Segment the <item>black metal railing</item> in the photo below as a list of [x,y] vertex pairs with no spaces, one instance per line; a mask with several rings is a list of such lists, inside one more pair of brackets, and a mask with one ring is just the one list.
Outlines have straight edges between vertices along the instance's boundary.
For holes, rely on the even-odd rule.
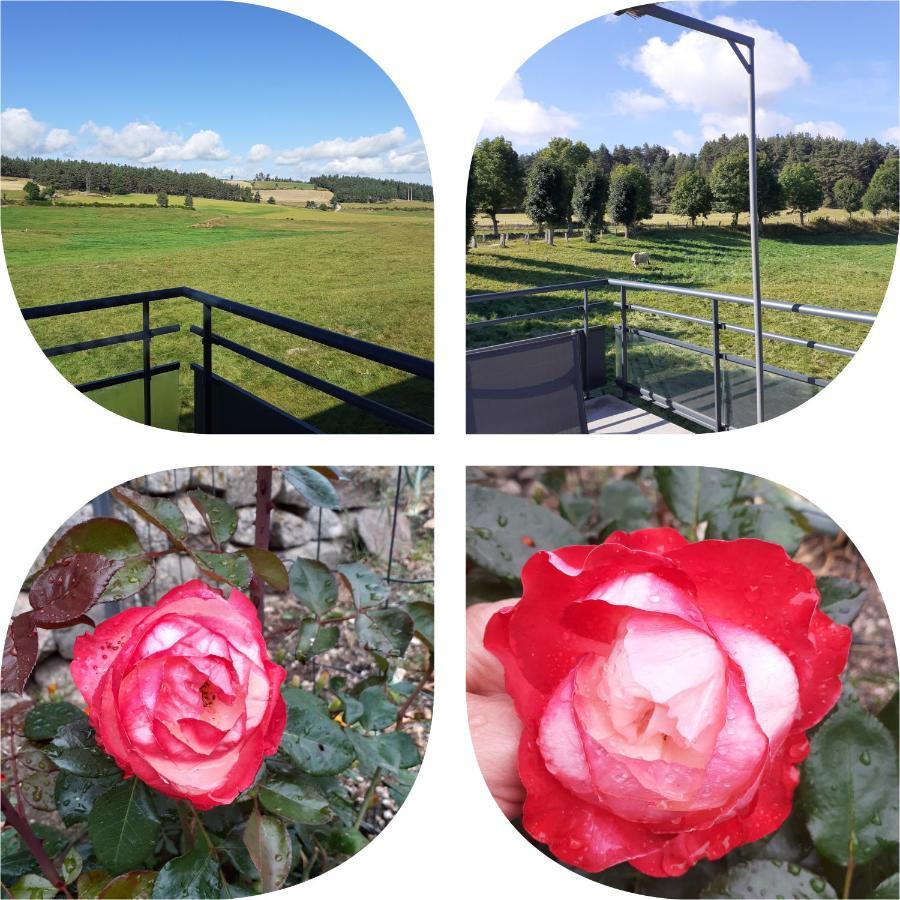
[[[181,363],[171,362],[157,366],[151,365],[151,343],[155,337],[180,331],[178,324],[150,328],[150,305],[160,300],[184,298],[200,303],[203,308],[202,327],[191,325],[189,331],[202,339],[202,365],[192,367],[201,380],[202,406],[199,431],[213,434],[216,430],[213,394],[216,384],[226,385],[252,400],[263,403],[257,396],[226,381],[213,371],[213,347],[217,346],[372,415],[384,423],[416,433],[432,433],[433,425],[416,416],[350,390],[232,340],[213,330],[213,309],[218,310],[411,375],[433,382],[434,366],[432,361],[192,288],[180,287],[32,307],[22,310],[25,321],[138,305],[142,307],[142,330],[42,349],[49,358],[140,340],[143,345],[143,364],[139,370],[114,375],[75,385],[82,393],[142,378],[144,385],[143,422],[152,425],[151,383],[153,376],[179,368]],[[295,424],[300,431],[319,432],[317,428],[266,403],[274,411]]]
[[[812,389],[824,387],[830,381],[724,351],[719,344],[722,331],[754,336],[753,328],[721,321],[720,304],[753,307],[753,299],[745,296],[616,278],[600,278],[534,288],[472,295],[466,297],[468,307],[520,298],[575,291],[582,292],[581,303],[470,321],[465,326],[469,330],[560,316],[579,316],[585,336],[597,326],[590,323],[591,312],[596,309],[619,310],[619,323],[615,327],[617,350],[617,384],[623,393],[634,393],[699,425],[717,431],[738,426],[724,412],[723,363],[755,371],[759,363],[764,373],[776,378],[806,384]],[[632,378],[633,373],[629,366],[629,348],[636,342],[664,345],[711,359],[712,396],[710,413],[703,412],[697,405],[673,399]],[[629,324],[629,312],[655,316],[710,328],[710,346],[706,347]],[[762,300],[761,309],[869,326],[875,321],[875,314],[780,301]],[[629,302],[628,291],[652,292],[701,299],[709,302],[709,315],[692,315]],[[833,344],[764,330],[761,335],[765,340],[784,343],[808,350],[853,357],[857,350]],[[591,300],[591,292],[618,288],[618,300]],[[590,369],[590,343],[585,341],[585,370]],[[499,346],[509,341],[502,341],[490,346]],[[789,397],[782,405],[791,406]]]

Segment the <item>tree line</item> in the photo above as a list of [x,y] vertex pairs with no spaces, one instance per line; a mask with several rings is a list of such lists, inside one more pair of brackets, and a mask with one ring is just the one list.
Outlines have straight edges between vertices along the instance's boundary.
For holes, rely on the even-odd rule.
[[[499,231],[498,216],[501,211],[522,210],[552,238],[553,228],[581,221],[587,240],[592,240],[607,216],[628,230],[657,211],[686,216],[691,223],[715,210],[731,213],[734,221],[749,208],[749,166],[746,138],[725,136],[705,143],[697,154],[673,154],[660,145],[590,149],[584,142],[556,137],[536,153],[520,156],[509,141],[501,137],[482,140],[475,148],[470,169],[468,199],[471,234],[476,209],[491,217],[495,235]],[[786,209],[799,212],[802,224],[805,214],[826,205],[844,209],[851,215],[863,207],[875,215],[883,209],[898,210],[897,148],[871,140],[859,142],[792,134],[763,139],[758,142],[758,200],[761,219]]]
[[318,189],[332,191],[337,202],[359,202],[363,203],[380,202],[397,199],[433,202],[433,189],[431,185],[365,176],[347,175],[320,175],[309,180]]
[[171,169],[79,160],[52,159],[33,157],[29,159],[1,156],[0,161],[0,172],[7,177],[27,178],[47,188],[52,188],[56,191],[79,191],[103,194],[156,194],[161,193],[218,199],[254,202],[253,189],[198,172],[179,172]]

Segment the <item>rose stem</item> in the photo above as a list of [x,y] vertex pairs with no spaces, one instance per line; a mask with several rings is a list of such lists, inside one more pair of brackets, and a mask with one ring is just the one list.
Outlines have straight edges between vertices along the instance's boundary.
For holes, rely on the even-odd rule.
[[34,832],[27,820],[8,798],[5,792],[0,792],[0,801],[3,813],[7,821],[20,835],[49,882],[71,900],[71,895],[44,848],[43,844]]
[[842,895],[843,900],[847,900],[850,896],[851,885],[855,866],[855,859],[852,841],[849,848],[848,862],[845,874]]
[[395,721],[397,730],[401,727],[403,719],[414,701],[423,688],[426,683],[433,673],[433,664],[430,663],[428,668],[409,696],[399,709]]
[[[270,539],[272,500],[272,478],[273,466],[257,466],[256,492],[255,529],[255,546],[260,549],[269,550]],[[261,624],[264,624],[264,588],[263,581],[258,575],[254,575],[251,582],[251,594]]]
[[319,851],[319,847],[314,847],[309,859],[303,869],[301,877],[301,881],[306,882],[309,878],[313,867],[317,859]]
[[376,767],[373,773],[372,778],[362,802],[361,807],[357,815],[353,826],[354,830],[359,830],[373,796],[381,774],[381,767]]

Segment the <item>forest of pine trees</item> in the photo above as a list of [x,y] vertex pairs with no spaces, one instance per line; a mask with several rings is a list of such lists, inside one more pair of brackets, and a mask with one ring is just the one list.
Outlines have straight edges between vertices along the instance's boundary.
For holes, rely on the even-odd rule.
[[320,175],[309,180],[317,189],[333,191],[336,202],[375,202],[399,199],[404,200],[408,199],[433,202],[433,190],[431,185],[425,184],[364,176],[344,175]]
[[79,160],[51,159],[35,157],[29,159],[3,156],[0,160],[0,171],[4,176],[30,179],[45,187],[69,191],[84,191],[103,194],[156,194],[163,192],[170,194],[251,202],[253,198],[250,188],[198,172],[182,172],[160,168]]

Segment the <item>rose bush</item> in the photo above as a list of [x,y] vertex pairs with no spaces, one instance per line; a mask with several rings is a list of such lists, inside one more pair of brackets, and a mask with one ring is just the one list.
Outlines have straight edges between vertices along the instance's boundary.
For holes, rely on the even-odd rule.
[[572,546],[533,554],[522,571],[522,600],[492,617],[485,631],[484,644],[504,665],[506,686],[523,724],[517,767],[526,792],[523,827],[564,862],[594,873],[625,861],[651,877],[675,877],[703,858],[717,859],[737,847],[772,833],[788,816],[799,777],[798,765],[810,751],[805,731],[821,720],[838,699],[852,633],[820,611],[815,576],[776,545],[758,540],[689,542],[672,528],[655,528],[610,535],[601,546]]
[[280,690],[286,670],[270,661],[255,608],[245,595],[234,588],[227,598],[196,579],[167,592],[155,606],[128,608],[100,624],[95,631],[76,638],[71,673],[88,706],[90,723],[95,729],[98,742],[128,776],[135,775],[148,785],[169,796],[190,801],[199,810],[230,803],[252,783],[265,757],[275,753],[285,727],[286,709]]

